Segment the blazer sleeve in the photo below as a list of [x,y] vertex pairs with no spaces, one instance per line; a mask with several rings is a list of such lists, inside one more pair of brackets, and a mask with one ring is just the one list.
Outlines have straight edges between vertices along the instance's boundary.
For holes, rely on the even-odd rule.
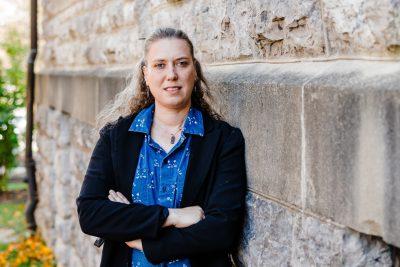
[[142,239],[143,250],[147,259],[154,264],[166,261],[212,252],[229,251],[234,244],[239,232],[244,211],[246,188],[246,175],[244,149],[244,139],[240,129],[234,128],[224,144],[218,158],[215,180],[210,196],[204,208],[205,218],[199,222],[186,228],[166,228],[162,230],[157,238],[148,238]]
[[76,201],[79,221],[82,231],[87,234],[115,241],[129,241],[140,238],[155,238],[160,230],[164,220],[162,212],[164,208],[158,205],[154,205],[148,206],[141,204],[134,203],[128,204],[119,203],[108,200],[108,192],[115,187],[111,155],[111,141],[109,128],[107,126],[100,131],[100,137],[93,151],[84,179],[79,196]]

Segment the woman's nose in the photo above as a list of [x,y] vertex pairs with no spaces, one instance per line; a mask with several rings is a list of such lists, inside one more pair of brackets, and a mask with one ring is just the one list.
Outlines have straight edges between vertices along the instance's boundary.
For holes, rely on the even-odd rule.
[[173,80],[177,79],[177,75],[175,66],[171,65],[170,64],[167,68],[167,77],[169,80]]

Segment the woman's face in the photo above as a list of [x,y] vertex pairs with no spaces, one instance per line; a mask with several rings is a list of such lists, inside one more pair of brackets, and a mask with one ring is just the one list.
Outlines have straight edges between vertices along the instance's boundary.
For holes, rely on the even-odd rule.
[[146,58],[146,64],[143,68],[144,77],[148,86],[150,87],[150,90],[155,99],[156,105],[160,105],[166,108],[177,109],[182,109],[191,105],[191,95],[194,85],[196,77],[196,73],[192,57],[190,53],[190,49],[186,41],[179,39],[173,38],[171,39],[163,39],[156,41],[150,45]]

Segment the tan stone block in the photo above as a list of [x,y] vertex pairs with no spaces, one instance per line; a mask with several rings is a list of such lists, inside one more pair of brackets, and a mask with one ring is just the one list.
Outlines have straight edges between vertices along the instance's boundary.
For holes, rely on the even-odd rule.
[[399,57],[400,47],[400,19],[400,5],[398,1],[382,0],[374,0],[370,1],[366,0],[357,1],[333,0],[322,0],[323,11],[322,12],[326,30],[329,48],[329,54],[334,55],[344,54],[349,55],[382,56],[386,56]]
[[399,148],[397,144],[399,137],[400,88],[398,87],[400,74],[400,64],[396,62],[360,62],[345,61],[333,63],[327,71],[316,77],[305,86],[304,101],[305,109],[304,113],[306,145],[305,178],[307,190],[304,196],[307,208],[316,213],[364,233],[382,236],[384,240],[398,246],[399,234],[399,213],[394,211],[400,204],[398,195],[399,185],[393,177],[399,177],[398,164],[399,156]]
[[301,90],[304,83],[324,67],[310,63],[281,65],[269,64],[244,64],[217,66],[208,68],[206,73],[213,92],[216,96],[217,106],[228,122],[235,126],[239,126],[244,135],[246,144],[246,159],[248,178],[248,184],[251,189],[279,200],[301,206],[301,104],[302,99]]

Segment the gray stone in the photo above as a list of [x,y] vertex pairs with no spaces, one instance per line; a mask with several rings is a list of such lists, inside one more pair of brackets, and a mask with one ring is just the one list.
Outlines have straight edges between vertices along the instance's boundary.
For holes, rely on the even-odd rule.
[[81,259],[84,264],[84,266],[91,266],[89,263],[89,255],[92,254],[93,254],[91,249],[92,243],[91,244],[89,239],[80,231],[78,237],[74,242],[74,247],[76,250],[79,259]]
[[73,137],[72,144],[77,147],[83,151],[87,152],[91,152],[94,147],[94,145],[99,136],[98,134],[94,132],[93,128],[89,124],[82,122],[81,122],[76,119],[74,119],[73,128]]
[[43,199],[39,198],[39,205],[46,205],[46,207],[52,211],[52,212],[56,210],[56,209],[54,201],[54,182],[56,178],[55,174],[54,169],[53,169],[47,165],[37,165],[38,169],[42,169],[43,171],[42,183],[38,183],[38,194],[46,197]]
[[293,214],[280,206],[264,200],[255,194],[249,192],[246,199],[247,205],[247,212],[242,240],[238,256],[244,266],[286,266],[290,265],[291,250],[292,244],[292,226]]
[[64,114],[60,114],[62,115],[59,118],[59,128],[55,132],[55,136],[57,136],[57,145],[60,147],[68,147],[70,144],[71,137],[70,139],[71,131],[71,122],[70,117]]
[[54,156],[56,151],[56,141],[53,139],[49,138],[45,136],[41,136],[43,137],[37,139],[36,143],[38,147],[38,151],[39,153],[38,158],[44,160],[44,164],[49,164],[49,165],[53,164],[54,160]]
[[58,136],[57,134],[59,131],[60,123],[61,111],[63,111],[63,109],[56,109],[58,110],[53,109],[49,112],[46,128],[46,132],[49,137],[55,140],[57,140]]
[[48,107],[46,106],[37,106],[35,116],[34,115],[35,126],[41,133],[45,133],[45,131],[47,127],[48,111]]
[[400,137],[398,119],[400,110],[399,99],[400,63],[376,63],[344,61],[335,63],[325,72],[317,76],[304,87],[304,113],[306,148],[305,177],[307,188],[305,197],[307,208],[313,212],[365,233],[382,236],[388,242],[400,247],[399,224],[399,213],[392,210],[400,206],[400,199],[394,190],[398,190],[398,184],[392,177],[399,177],[398,165],[399,149],[397,144]]
[[65,219],[69,219],[76,208],[76,205],[71,193],[68,189],[69,189],[69,184],[67,185],[60,183],[62,182],[56,181],[54,187],[54,193],[55,199],[54,199],[56,207],[56,216],[59,216]]
[[389,247],[379,238],[363,235],[351,230],[348,230],[344,233],[343,238],[344,245],[342,248],[343,259],[342,264],[344,266],[397,266],[392,261],[392,257],[394,257],[391,252]]
[[[83,263],[83,262],[79,256],[78,257],[78,253],[76,249],[72,248],[71,252],[70,253],[70,257],[69,266],[80,267],[89,266],[84,264]],[[95,265],[98,266],[100,265]]]
[[65,267],[70,266],[70,257],[71,247],[66,243],[60,238],[61,237],[57,238],[54,249],[54,251],[57,263],[57,266],[60,266]]
[[54,218],[51,211],[48,210],[44,207],[40,207],[40,203],[39,206],[35,211],[35,218],[38,225],[38,229],[39,229],[42,236],[46,243],[46,245],[54,250],[55,245],[57,237],[57,234],[54,227]]
[[238,255],[242,266],[392,266],[392,251],[381,239],[361,234],[350,229],[327,222],[296,209],[285,207],[275,202],[252,193],[247,194],[247,213],[243,235]]
[[89,163],[90,158],[90,154],[77,148],[73,147],[71,147],[70,152],[70,159],[69,157],[71,171],[71,175],[72,175],[77,179],[72,179],[71,182],[72,184],[75,181],[79,182],[79,188],[86,172],[87,167]]
[[72,230],[74,226],[75,220],[74,222],[71,218],[65,219],[64,218],[60,216],[56,216],[55,219],[55,230],[57,234],[57,236],[67,244],[71,244],[72,242],[72,238],[71,240],[72,234]]
[[294,234],[292,262],[294,266],[339,266],[342,260],[341,250],[342,242],[342,231],[336,227],[331,225],[322,223],[314,218],[306,216],[300,213],[296,217],[294,228]]
[[56,177],[56,181],[64,185],[68,185],[70,183],[72,176],[70,164],[70,149],[61,149],[61,148],[56,151],[54,158],[55,156],[54,165]]

